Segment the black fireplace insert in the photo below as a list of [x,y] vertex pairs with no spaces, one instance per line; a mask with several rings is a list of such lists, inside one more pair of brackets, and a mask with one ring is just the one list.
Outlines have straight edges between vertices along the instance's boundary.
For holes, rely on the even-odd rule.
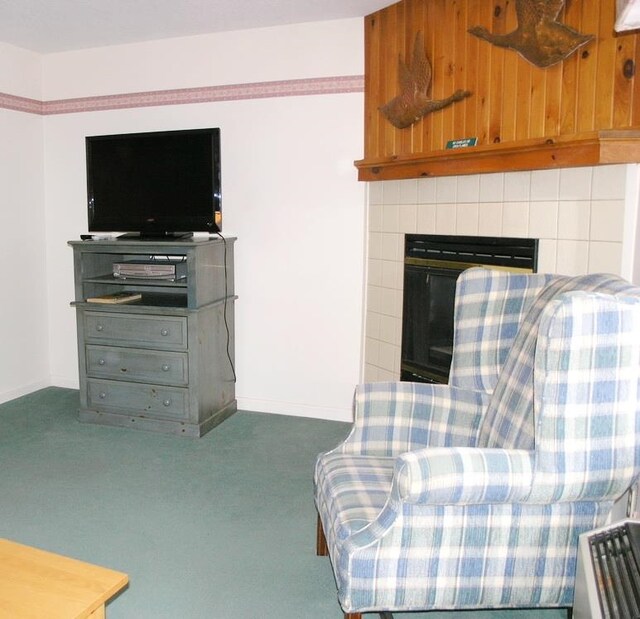
[[456,280],[461,272],[473,266],[480,266],[517,272],[535,272],[537,267],[538,239],[502,237],[481,237],[407,234],[405,238],[404,283],[401,361],[401,380],[418,382],[447,383],[452,356],[453,336],[453,317]]

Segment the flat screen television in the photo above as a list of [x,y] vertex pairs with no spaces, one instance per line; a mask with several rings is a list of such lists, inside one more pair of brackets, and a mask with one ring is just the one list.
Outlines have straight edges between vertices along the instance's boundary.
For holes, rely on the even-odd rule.
[[122,232],[142,239],[183,237],[195,232],[221,232],[221,177],[220,132],[218,128],[201,129],[94,136],[86,137],[88,228],[90,233],[111,232]]

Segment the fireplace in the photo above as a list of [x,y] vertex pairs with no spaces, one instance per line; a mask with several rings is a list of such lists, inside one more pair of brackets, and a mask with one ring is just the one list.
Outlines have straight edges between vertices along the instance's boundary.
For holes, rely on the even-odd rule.
[[632,281],[638,281],[640,260],[636,242],[640,204],[640,165],[607,165],[590,167],[472,175],[373,182],[368,185],[367,253],[364,341],[362,382],[395,381],[401,379],[401,364],[405,236],[414,234],[446,236],[531,238],[538,239],[536,271],[566,275],[577,275],[602,272],[614,273]]
[[480,266],[517,272],[536,272],[538,244],[537,239],[502,237],[479,237],[407,234],[405,240],[403,309],[401,359],[401,380],[418,382],[447,383],[452,356],[454,299],[456,280],[461,272],[473,266]]

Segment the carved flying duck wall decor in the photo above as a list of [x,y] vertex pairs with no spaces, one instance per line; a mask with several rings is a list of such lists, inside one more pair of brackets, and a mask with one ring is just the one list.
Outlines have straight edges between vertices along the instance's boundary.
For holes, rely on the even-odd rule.
[[412,61],[410,67],[399,58],[399,76],[400,94],[384,105],[379,108],[383,115],[397,128],[405,128],[418,121],[425,115],[468,97],[471,93],[465,90],[458,90],[450,96],[441,100],[434,100],[430,98],[432,75],[432,68],[425,51],[424,38],[422,32],[418,32],[415,39]]
[[515,4],[518,23],[517,29],[507,34],[493,34],[481,26],[476,26],[468,30],[468,32],[497,46],[513,49],[531,63],[542,68],[551,66],[565,59],[571,55],[578,49],[594,39],[594,35],[585,35],[557,21],[559,13],[565,4],[565,0],[516,0]]

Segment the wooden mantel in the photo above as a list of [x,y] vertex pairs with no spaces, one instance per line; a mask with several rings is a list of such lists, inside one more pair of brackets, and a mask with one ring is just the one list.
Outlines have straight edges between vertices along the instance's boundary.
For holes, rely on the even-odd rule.
[[576,136],[528,140],[503,144],[494,144],[461,149],[441,150],[404,156],[394,156],[379,160],[369,159],[355,162],[359,172],[359,181],[391,180],[511,171],[588,166],[606,164],[640,162],[640,130],[610,130]]
[[[615,0],[568,0],[559,20],[584,33],[595,34],[595,40],[559,64],[541,70],[511,50],[496,47],[469,34],[467,29],[478,24],[493,32],[511,32],[516,26],[515,0],[404,0],[365,18],[365,157],[356,163],[360,180],[370,181],[636,162],[640,162],[640,80],[636,75],[640,58],[640,36],[636,33],[616,34],[613,29],[615,18]],[[433,68],[432,99],[444,98],[459,88],[470,90],[473,96],[429,115],[406,129],[395,129],[377,109],[398,94],[398,59],[409,60],[417,31],[424,32],[426,52]],[[478,146],[446,150],[447,141],[476,137]]]

